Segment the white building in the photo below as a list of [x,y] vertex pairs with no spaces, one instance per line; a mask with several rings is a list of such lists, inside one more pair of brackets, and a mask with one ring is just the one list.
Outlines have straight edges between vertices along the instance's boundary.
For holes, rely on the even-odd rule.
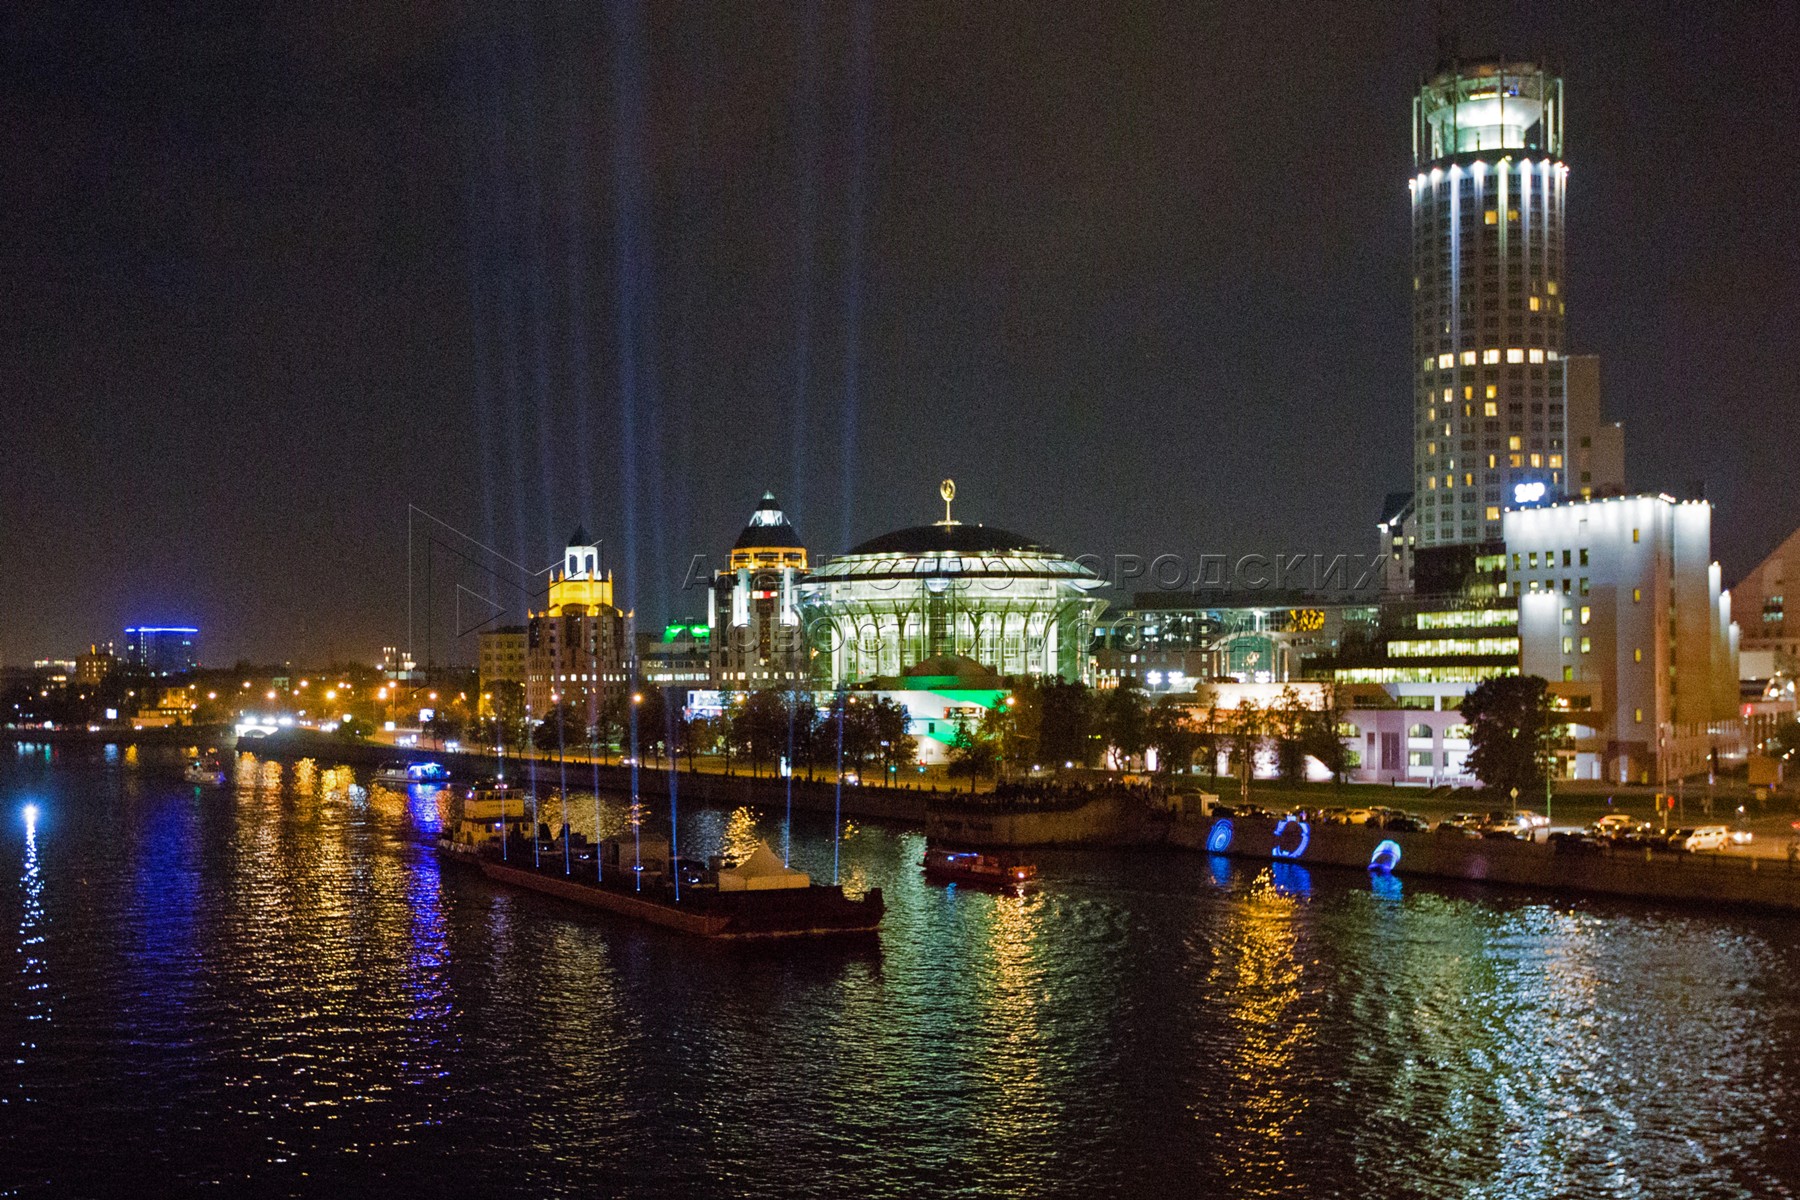
[[1703,501],[1677,501],[1665,495],[1634,495],[1507,510],[1503,519],[1508,584],[1519,603],[1520,671],[1550,680],[1552,694],[1572,711],[1572,744],[1562,752],[1558,773],[1567,777],[1648,783],[1705,770],[1713,750],[1729,757],[1741,752],[1737,715],[1737,635],[1719,567],[1710,556],[1711,506]]

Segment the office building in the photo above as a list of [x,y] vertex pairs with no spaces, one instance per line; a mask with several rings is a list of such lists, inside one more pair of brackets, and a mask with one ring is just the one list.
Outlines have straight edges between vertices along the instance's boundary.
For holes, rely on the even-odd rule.
[[[495,683],[525,684],[527,668],[527,631],[524,625],[515,625],[481,631],[477,636],[478,648],[477,663],[478,687],[485,700]],[[484,702],[484,712],[488,710]]]
[[180,675],[192,672],[199,667],[198,645],[200,631],[194,627],[137,626],[125,628],[119,658],[128,667],[156,676]]
[[716,574],[709,595],[708,625],[712,672],[722,685],[734,688],[790,687],[808,679],[809,654],[799,609],[799,587],[808,569],[807,551],[772,492],[766,492],[731,548],[726,568]]
[[1730,758],[1742,752],[1738,709],[1737,629],[1731,618],[1732,600],[1710,555],[1711,506],[1703,501],[1677,501],[1665,495],[1634,495],[1509,510],[1504,521],[1508,581],[1517,598],[1520,671],[1548,679],[1558,706],[1566,712],[1570,736],[1559,754],[1559,776],[1651,784],[1706,770],[1715,751]]
[[557,706],[570,705],[591,727],[601,711],[628,687],[631,673],[629,618],[615,605],[613,579],[600,565],[599,546],[579,527],[571,537],[559,567],[553,572],[544,609],[529,613],[526,628],[525,702],[529,716],[540,720]]
[[1413,232],[1414,398],[1414,483],[1419,549],[1496,543],[1502,535],[1502,509],[1516,499],[1555,497],[1565,492],[1569,433],[1565,397],[1565,307],[1564,212],[1568,169],[1563,160],[1562,80],[1534,64],[1490,61],[1447,65],[1420,88],[1413,105],[1414,178],[1410,181]]

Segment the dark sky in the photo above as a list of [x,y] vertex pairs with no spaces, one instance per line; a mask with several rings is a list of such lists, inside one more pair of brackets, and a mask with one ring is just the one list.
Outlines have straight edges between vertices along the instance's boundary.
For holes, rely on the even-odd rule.
[[[937,480],[957,478],[960,516],[1026,531],[1072,553],[1367,552],[1380,497],[1409,478],[1408,97],[1435,57],[1435,4],[645,4],[337,5],[11,5],[0,21],[0,281],[0,660],[69,651],[134,621],[197,621],[208,660],[361,658],[407,638],[409,504],[519,563],[540,567],[578,521],[600,536],[647,620],[704,606],[679,588],[692,554],[721,555],[766,487],[776,489],[815,554],[939,514]],[[1627,422],[1631,484],[1674,491],[1700,479],[1719,508],[1714,550],[1735,578],[1800,522],[1794,448],[1800,444],[1797,21],[1793,6],[1459,5],[1463,48],[1550,56],[1568,80],[1570,348],[1601,354],[1609,415]],[[415,517],[415,647],[429,556],[441,659],[462,587],[517,595],[427,543]]]

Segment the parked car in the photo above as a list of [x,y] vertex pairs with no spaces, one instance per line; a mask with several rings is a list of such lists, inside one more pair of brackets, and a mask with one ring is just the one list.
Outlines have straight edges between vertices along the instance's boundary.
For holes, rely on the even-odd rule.
[[1495,812],[1487,814],[1481,827],[1482,836],[1530,839],[1534,835],[1535,827],[1525,812],[1515,814]]
[[1547,827],[1551,820],[1544,815],[1528,809],[1518,809],[1515,817],[1526,826],[1533,829]]
[[1571,831],[1557,831],[1547,835],[1547,841],[1553,853],[1561,855],[1574,854],[1588,855],[1599,854],[1604,850],[1601,841],[1593,836]]
[[1611,813],[1600,818],[1590,826],[1590,831],[1593,835],[1601,837],[1616,837],[1633,832],[1648,829],[1648,823],[1638,821],[1625,813]]
[[1673,848],[1690,852],[1713,850],[1722,850],[1729,844],[1729,832],[1725,826],[1714,825],[1679,829],[1670,836],[1669,843]]

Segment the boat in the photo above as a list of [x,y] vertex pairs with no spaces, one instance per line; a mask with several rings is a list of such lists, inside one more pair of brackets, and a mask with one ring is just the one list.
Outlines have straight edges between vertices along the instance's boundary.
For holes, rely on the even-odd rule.
[[593,842],[565,827],[553,834],[547,824],[532,825],[528,795],[504,787],[472,790],[458,799],[442,845],[452,859],[473,866],[492,881],[695,936],[718,940],[765,940],[877,935],[886,906],[879,888],[852,898],[839,886],[813,883],[806,873],[786,866],[765,844],[760,844],[742,861],[730,865],[716,858],[705,864],[671,857],[667,840],[649,836]]
[[373,782],[395,787],[407,787],[415,785],[444,785],[450,781],[450,772],[442,764],[430,761],[411,763],[397,760],[383,763],[373,776]]
[[222,787],[227,783],[228,775],[224,765],[217,752],[210,752],[190,760],[183,771],[186,782],[205,786]]
[[925,874],[929,877],[950,882],[1003,887],[1019,886],[1035,878],[1037,873],[1035,865],[1017,861],[1007,856],[993,855],[970,850],[956,850],[928,846],[922,864]]

